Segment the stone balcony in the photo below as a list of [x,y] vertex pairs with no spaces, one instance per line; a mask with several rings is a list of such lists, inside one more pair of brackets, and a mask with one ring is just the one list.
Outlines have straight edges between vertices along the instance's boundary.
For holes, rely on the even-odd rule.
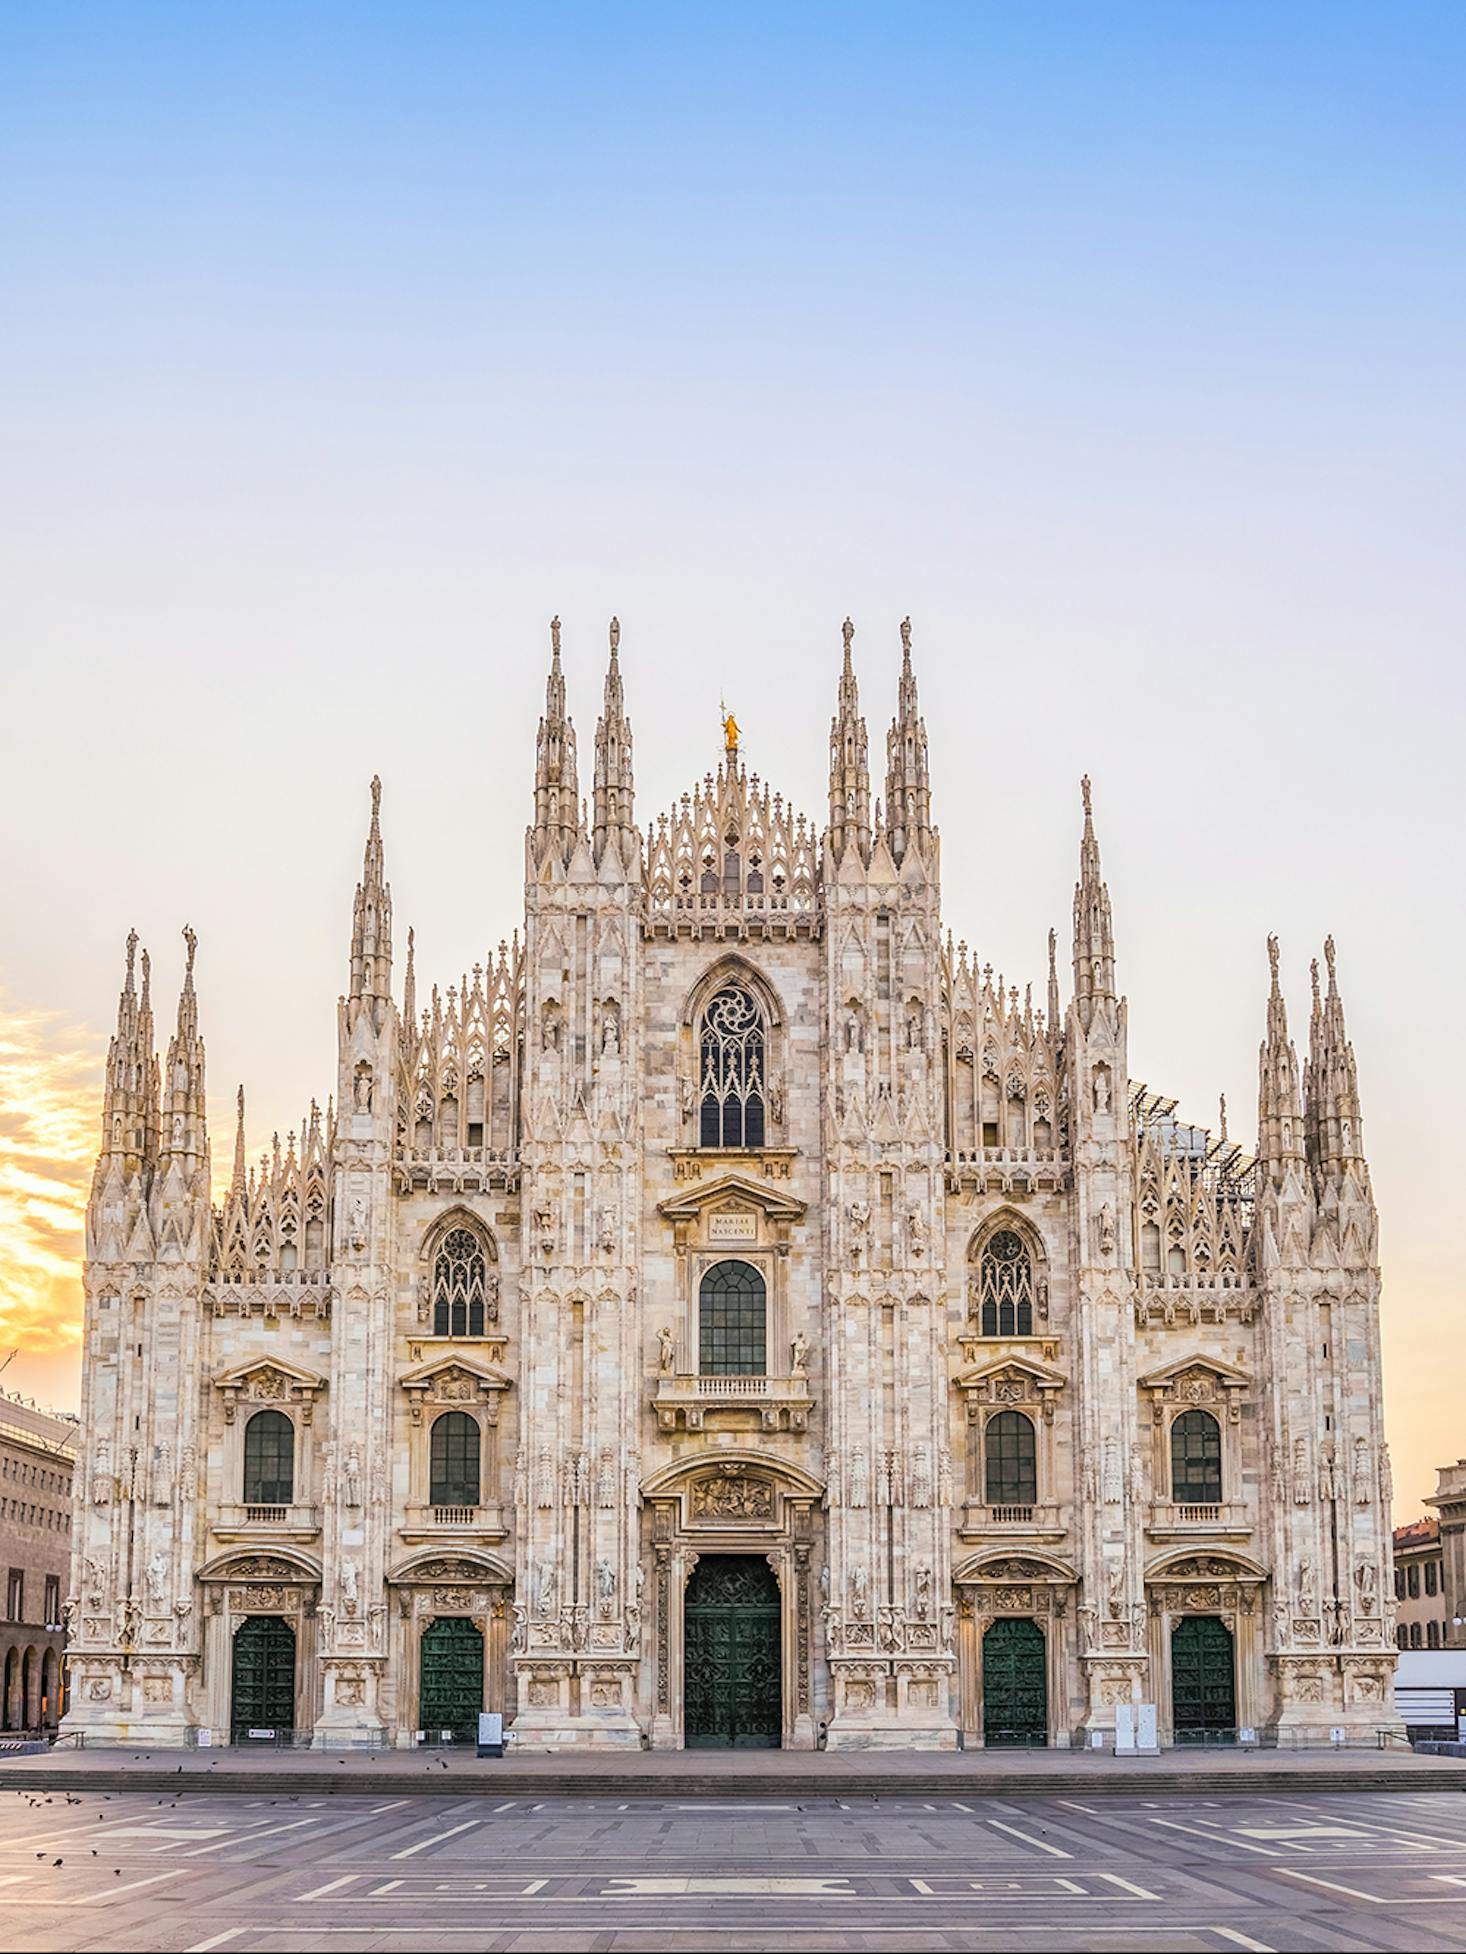
[[670,1433],[679,1429],[701,1430],[710,1416],[719,1425],[763,1430],[805,1432],[813,1403],[808,1376],[801,1374],[782,1377],[747,1375],[662,1375],[658,1377],[654,1403],[659,1431]]
[[426,1148],[406,1147],[397,1149],[392,1166],[398,1193],[420,1190],[457,1193],[506,1188],[518,1185],[519,1163],[516,1155],[481,1147],[430,1147]]
[[1157,1500],[1152,1502],[1146,1530],[1150,1538],[1160,1541],[1179,1540],[1210,1541],[1226,1539],[1245,1539],[1253,1533],[1254,1523],[1248,1508],[1241,1502],[1198,1503]]
[[1066,1531],[1057,1502],[1036,1502],[1032,1504],[993,1504],[969,1500],[961,1508],[958,1523],[958,1533],[964,1540],[975,1541],[1003,1540],[1058,1541],[1065,1537]]
[[945,1170],[946,1191],[950,1193],[981,1192],[1017,1195],[1058,1192],[1070,1183],[1071,1160],[1068,1151],[1055,1148],[1013,1148],[993,1146],[966,1152],[948,1152]]
[[508,1531],[500,1504],[454,1505],[436,1505],[414,1502],[407,1505],[399,1532],[404,1541],[415,1543],[432,1542],[464,1545],[471,1541],[500,1541],[506,1538]]
[[318,1505],[299,1503],[278,1504],[232,1503],[221,1506],[211,1530],[221,1541],[261,1541],[308,1540],[321,1533],[321,1511]]
[[1172,1273],[1141,1271],[1135,1293],[1135,1316],[1139,1326],[1190,1327],[1229,1321],[1251,1324],[1259,1306],[1259,1294],[1245,1275],[1233,1269],[1207,1272]]

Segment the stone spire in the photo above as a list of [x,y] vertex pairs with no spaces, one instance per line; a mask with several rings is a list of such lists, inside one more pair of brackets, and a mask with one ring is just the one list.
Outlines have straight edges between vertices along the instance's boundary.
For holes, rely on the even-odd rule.
[[1313,1005],[1310,1029],[1310,1052],[1305,1073],[1305,1107],[1306,1141],[1310,1166],[1319,1182],[1338,1177],[1363,1163],[1361,1120],[1354,1053],[1346,1032],[1342,1000],[1337,985],[1334,942],[1330,935],[1323,946],[1328,979],[1326,994],[1320,998],[1318,964],[1312,963]]
[[538,725],[535,786],[535,817],[532,835],[532,859],[538,867],[552,851],[562,863],[568,863],[578,835],[580,817],[574,728],[566,712],[566,695],[560,655],[560,621],[557,615],[551,622],[552,660],[546,690],[546,710]]
[[384,856],[380,825],[381,781],[376,775],[371,781],[371,814],[362,877],[355,895],[349,997],[354,1001],[391,1002],[391,892],[384,875]]
[[1268,936],[1270,979],[1266,1036],[1260,1048],[1259,1079],[1258,1160],[1266,1178],[1277,1184],[1303,1163],[1304,1132],[1296,1052],[1289,1036],[1286,1009],[1279,982],[1279,947],[1276,935]]
[[835,715],[830,726],[829,845],[832,862],[839,864],[847,845],[853,845],[862,863],[869,863],[871,845],[871,805],[867,727],[859,706],[858,686],[852,663],[853,624],[848,617],[843,624],[843,660]]
[[237,1088],[237,1114],[232,1173],[229,1194],[231,1200],[243,1195],[246,1186],[245,1091],[242,1081]]
[[403,1026],[404,1040],[410,1040],[415,1030],[416,1018],[415,939],[414,928],[409,927],[407,934],[407,955],[404,981]]
[[164,1076],[165,1094],[162,1145],[162,1155],[190,1170],[206,1162],[208,1153],[205,1093],[205,1051],[198,1027],[197,999],[194,986],[194,964],[198,937],[190,927],[185,927],[186,967],[179,1000],[176,1029],[168,1047]]
[[885,817],[893,858],[899,865],[911,845],[925,856],[931,836],[927,735],[920,713],[911,656],[911,627],[909,617],[900,625],[903,651],[897,714],[888,733]]
[[1093,823],[1090,780],[1087,775],[1082,779],[1083,823],[1079,878],[1075,888],[1073,912],[1073,964],[1075,1001],[1082,1025],[1088,1030],[1100,1001],[1115,998],[1114,944],[1110,898],[1102,873],[1099,848]]
[[97,1171],[113,1164],[127,1175],[151,1170],[156,1165],[159,1148],[159,1081],[150,996],[150,961],[145,949],[141,955],[141,996],[136,987],[138,936],[134,930],[128,934],[125,981],[119,999],[117,1027],[109,1045],[105,1082],[102,1137]]
[[1047,1028],[1050,1038],[1056,1038],[1059,1034],[1062,1021],[1056,956],[1057,946],[1056,931],[1051,928],[1048,936]]
[[599,866],[608,848],[622,860],[627,860],[634,831],[633,801],[632,730],[625,712],[619,661],[620,621],[612,617],[609,633],[609,662],[605,680],[603,710],[595,735],[593,803],[593,859]]

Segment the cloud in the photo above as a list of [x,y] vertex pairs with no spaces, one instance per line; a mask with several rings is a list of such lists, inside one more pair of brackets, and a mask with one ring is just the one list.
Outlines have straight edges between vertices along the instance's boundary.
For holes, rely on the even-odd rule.
[[66,1024],[59,1014],[25,1009],[0,992],[0,1356],[17,1346],[27,1355],[75,1348],[81,1339],[83,1224],[86,1200],[96,1151],[105,1051],[103,1038],[86,1027]]

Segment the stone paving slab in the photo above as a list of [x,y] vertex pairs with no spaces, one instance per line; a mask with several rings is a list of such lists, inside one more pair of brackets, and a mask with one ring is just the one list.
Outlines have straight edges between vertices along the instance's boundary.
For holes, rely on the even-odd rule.
[[950,1795],[959,1788],[980,1795],[1039,1796],[1228,1791],[1329,1790],[1466,1792],[1466,1761],[1417,1754],[1370,1751],[1173,1751],[1154,1758],[1117,1758],[1108,1753],[1068,1751],[927,1753],[671,1752],[577,1754],[516,1752],[506,1759],[477,1759],[471,1751],[151,1751],[101,1748],[64,1751],[0,1764],[0,1790],[78,1791],[95,1789],[318,1792],[329,1795],[368,1795],[385,1786],[399,1796],[528,1796],[872,1798],[887,1795]]

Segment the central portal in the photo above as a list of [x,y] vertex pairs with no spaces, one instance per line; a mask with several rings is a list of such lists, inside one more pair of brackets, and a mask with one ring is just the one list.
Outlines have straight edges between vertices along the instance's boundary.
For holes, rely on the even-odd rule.
[[688,1583],[684,1604],[685,1696],[685,1743],[688,1748],[780,1748],[782,1727],[780,1592],[777,1581],[765,1558],[753,1556],[709,1555],[701,1558]]

